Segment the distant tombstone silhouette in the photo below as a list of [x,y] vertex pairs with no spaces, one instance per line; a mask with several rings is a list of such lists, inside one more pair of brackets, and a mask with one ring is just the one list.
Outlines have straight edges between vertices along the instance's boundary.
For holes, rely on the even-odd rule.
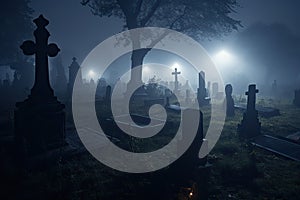
[[105,100],[106,104],[110,104],[111,100],[111,87],[109,84],[106,88],[106,92],[104,100]]
[[295,90],[293,103],[295,103],[293,104],[299,107],[300,107],[300,88],[299,90]]
[[205,73],[202,71],[198,74],[199,78],[199,86],[197,90],[197,99],[200,107],[201,106],[209,105],[210,101],[210,100],[207,96],[207,94],[205,86]]
[[[48,44],[49,33],[45,27],[48,25],[49,21],[41,15],[33,21],[38,28],[34,31],[34,35],[36,42],[30,41],[26,41],[21,45],[24,55],[35,55],[35,81],[30,94],[25,101],[16,103],[15,116],[15,139],[18,146],[22,151],[27,150],[28,154],[35,154],[43,152],[50,148],[54,148],[65,144],[65,118],[64,105],[60,103],[54,95],[53,89],[51,87],[49,81],[48,56],[53,57],[57,55],[60,50],[56,44]],[[27,147],[24,149],[20,147]]]
[[238,126],[238,133],[239,133],[241,137],[247,138],[251,138],[260,135],[261,124],[259,121],[258,116],[258,112],[255,107],[256,101],[256,93],[258,93],[258,91],[255,84],[253,84],[248,86],[248,92],[244,93],[247,95],[248,95],[247,102],[247,107],[246,111],[243,116],[243,118],[240,125],[239,123]]
[[226,104],[226,116],[231,117],[233,117],[235,115],[234,106],[234,101],[232,97],[232,95],[233,89],[231,84],[227,84],[225,87],[225,92],[226,96],[225,100]]
[[74,56],[72,59],[72,62],[70,66],[69,67],[69,76],[68,89],[68,93],[69,97],[71,97],[74,85],[75,80],[77,75],[79,76],[78,80],[80,85],[82,85],[83,81],[82,80],[82,74],[80,69],[80,65],[77,62],[77,60]]

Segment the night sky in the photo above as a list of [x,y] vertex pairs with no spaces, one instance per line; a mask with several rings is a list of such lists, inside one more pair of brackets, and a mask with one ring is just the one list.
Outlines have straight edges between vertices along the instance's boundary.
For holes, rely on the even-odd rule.
[[[35,11],[34,17],[42,13],[51,21],[48,27],[51,33],[50,41],[51,40],[58,43],[62,49],[63,58],[64,62],[69,62],[73,56],[78,57],[79,61],[82,61],[87,53],[99,43],[108,37],[122,30],[122,21],[113,17],[109,18],[101,18],[92,14],[89,8],[81,5],[79,0],[47,0],[43,1],[37,0],[32,0],[31,6]],[[240,0],[240,8],[237,9],[237,13],[233,15],[236,19],[241,20],[244,27],[238,31],[242,31],[252,24],[258,22],[270,24],[273,23],[280,23],[284,24],[296,34],[300,37],[300,11],[299,13],[300,2],[296,0],[289,0],[285,1],[279,0]],[[223,41],[215,41],[219,46],[231,36],[223,38]],[[235,35],[235,32],[230,36]]]

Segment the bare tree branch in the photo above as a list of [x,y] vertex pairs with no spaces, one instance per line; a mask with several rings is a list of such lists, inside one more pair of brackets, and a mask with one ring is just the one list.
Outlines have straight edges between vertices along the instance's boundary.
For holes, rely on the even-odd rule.
[[161,2],[161,0],[156,0],[156,1],[152,7],[147,15],[141,20],[140,24],[141,28],[142,26],[143,28],[150,19],[153,15],[159,6]]
[[143,1],[144,0],[138,0],[137,5],[134,12],[134,16],[137,17],[141,9],[141,8]]

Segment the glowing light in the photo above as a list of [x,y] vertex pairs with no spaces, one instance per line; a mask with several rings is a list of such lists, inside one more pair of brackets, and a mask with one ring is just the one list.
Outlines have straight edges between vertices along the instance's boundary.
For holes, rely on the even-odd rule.
[[95,75],[95,72],[93,70],[89,70],[88,74],[92,79]]
[[190,192],[189,195],[191,198],[193,196],[193,192]]
[[222,64],[228,64],[233,61],[233,55],[229,53],[229,52],[225,50],[221,50],[221,51],[217,53],[214,57],[214,59],[217,63]]
[[179,69],[180,65],[178,63],[174,63],[172,67],[174,69],[175,68]]
[[146,65],[147,66],[143,66],[143,72],[148,73],[150,72],[150,67]]

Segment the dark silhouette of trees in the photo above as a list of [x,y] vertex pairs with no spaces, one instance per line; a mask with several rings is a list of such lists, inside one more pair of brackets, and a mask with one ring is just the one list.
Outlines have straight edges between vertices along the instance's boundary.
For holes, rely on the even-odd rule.
[[32,23],[32,19],[31,15],[34,11],[28,6],[29,0],[11,0],[1,4],[0,11],[0,24],[1,28],[0,41],[1,45],[0,52],[0,65],[10,65],[11,63],[19,61],[23,56],[21,51],[19,47],[22,44],[23,40],[29,37],[31,38],[33,29]]
[[[201,39],[219,37],[239,28],[240,22],[230,17],[231,13],[235,12],[235,9],[238,5],[237,0],[81,0],[82,5],[89,6],[93,14],[101,17],[106,16],[108,17],[113,16],[124,19],[124,29],[131,29],[143,27],[164,27],[184,33],[196,39]],[[138,51],[133,51],[131,59],[132,61],[132,68],[136,66],[141,65],[145,56],[151,49],[151,44],[149,48]],[[137,46],[140,44],[132,44]]]
[[32,16],[33,10],[29,6],[29,0],[11,0],[1,4],[0,11],[0,24],[1,28],[0,39],[0,66],[10,66],[20,78],[20,83],[21,87],[29,89],[33,82],[33,66],[32,62],[28,62],[28,58],[24,57],[20,48],[20,46],[25,39],[32,38],[33,36],[32,31],[33,33]]

